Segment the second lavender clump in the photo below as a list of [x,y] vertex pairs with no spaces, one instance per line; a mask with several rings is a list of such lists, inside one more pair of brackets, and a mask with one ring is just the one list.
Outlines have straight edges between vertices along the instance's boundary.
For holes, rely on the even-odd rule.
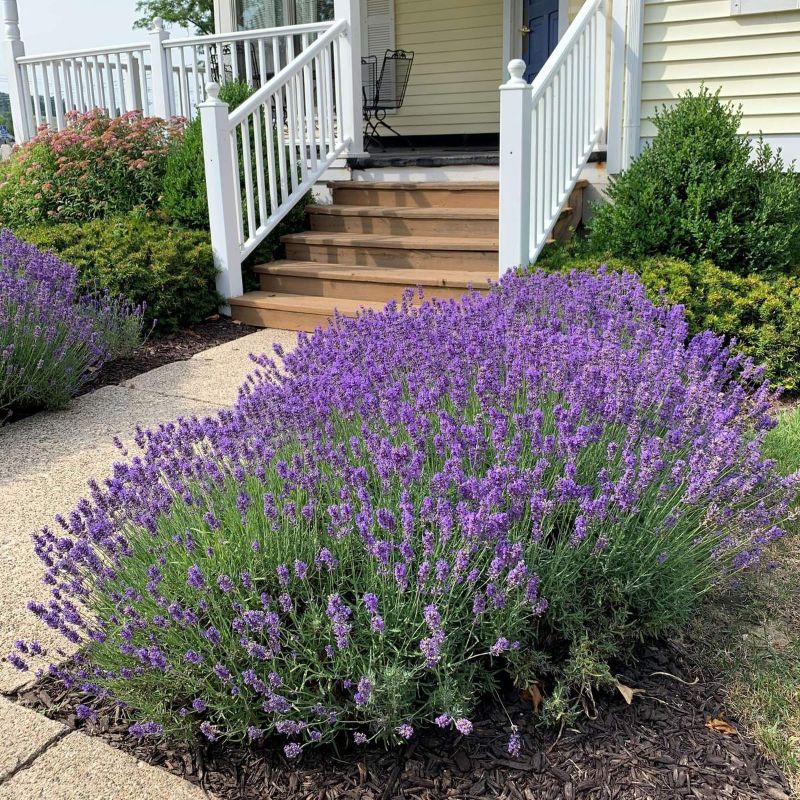
[[[687,341],[683,312],[653,306],[633,275],[536,276],[506,278],[488,296],[366,314],[301,339],[280,370],[266,358],[243,388],[236,409],[202,420],[185,418],[139,435],[140,457],[120,465],[71,516],[34,538],[54,597],[30,608],[84,652],[75,668],[52,668],[68,685],[127,704],[138,720],[130,730],[137,735],[257,740],[277,734],[288,757],[345,733],[358,745],[374,739],[400,743],[430,724],[469,736],[474,705],[506,671],[522,687],[545,680],[550,714],[565,714],[580,693],[613,680],[608,659],[626,653],[639,638],[671,632],[687,620],[702,595],[757,562],[786,519],[792,479],[780,479],[759,453],[772,397],[757,371],[708,333]],[[523,745],[513,729],[509,749],[516,755]],[[10,658],[24,668],[24,646]]]
[[142,342],[143,310],[105,292],[84,295],[79,292],[76,269],[49,253],[45,253],[17,238],[6,228],[0,231],[0,416],[7,407],[26,409],[57,409],[65,407],[71,398],[99,367],[111,359],[128,355]]

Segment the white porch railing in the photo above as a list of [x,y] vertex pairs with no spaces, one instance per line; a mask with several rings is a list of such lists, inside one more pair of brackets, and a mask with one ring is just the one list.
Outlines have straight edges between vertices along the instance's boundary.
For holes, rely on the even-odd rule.
[[508,66],[511,79],[501,87],[500,164],[500,272],[535,261],[545,244],[591,153],[604,134],[607,74],[606,63],[606,0],[587,0],[532,83],[528,84],[522,77],[526,67],[522,60],[512,60]]
[[226,104],[218,100],[219,84],[208,84],[209,99],[199,105],[202,124],[212,246],[219,271],[217,288],[225,299],[242,294],[241,263],[300,200],[341,153],[356,142],[356,130],[360,131],[360,106],[354,105],[352,87],[347,85],[352,71],[348,19],[327,24],[327,30],[304,49],[230,115]]
[[195,117],[197,105],[205,98],[204,88],[207,83],[243,80],[258,89],[285,67],[295,56],[296,52],[306,48],[331,27],[331,22],[315,23],[233,33],[172,39],[159,19],[146,41],[133,44],[39,55],[25,55],[18,28],[6,18],[6,63],[10,74],[10,91],[16,102],[12,103],[16,140],[21,142],[33,137],[40,125],[62,130],[68,111],[86,112],[95,108],[102,108],[113,118],[132,110],[141,110],[145,115]]

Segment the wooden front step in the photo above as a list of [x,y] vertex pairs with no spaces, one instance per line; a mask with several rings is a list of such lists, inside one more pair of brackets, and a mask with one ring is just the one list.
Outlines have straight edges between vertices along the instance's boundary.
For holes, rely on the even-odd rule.
[[[308,207],[310,231],[283,236],[287,259],[255,267],[262,289],[230,300],[233,318],[252,325],[307,331],[326,326],[336,311],[351,317],[363,309],[382,310],[388,300],[401,298],[405,289],[421,286],[425,298],[461,298],[471,287],[484,293],[498,276],[498,186],[496,182],[449,183],[445,182],[382,182],[350,181],[331,183],[333,205]],[[578,183],[552,234],[562,240],[581,222],[583,182]]]
[[286,247],[287,259],[320,263],[407,269],[432,269],[483,272],[497,268],[498,248],[497,239],[431,236],[427,237],[317,232],[287,234],[281,238]]
[[252,291],[229,301],[234,319],[250,325],[288,330],[312,331],[318,326],[325,327],[337,311],[344,316],[355,317],[360,310],[369,309],[381,311],[386,303],[348,299],[287,294],[261,291]]
[[393,269],[384,267],[372,268],[284,260],[256,266],[255,271],[259,276],[261,289],[267,292],[297,295],[350,299],[361,301],[385,302],[401,298],[405,289],[421,287],[424,298],[459,299],[471,290],[489,291],[489,283],[498,277],[492,272],[479,273],[450,271]]
[[307,208],[312,231],[359,233],[398,236],[436,236],[496,239],[498,235],[499,213],[498,208],[390,207],[356,206],[351,205],[312,205]]
[[333,195],[333,203],[338,205],[399,207],[484,208],[499,208],[499,190],[497,182],[489,181],[461,182],[455,183],[437,182],[346,181],[328,183]]

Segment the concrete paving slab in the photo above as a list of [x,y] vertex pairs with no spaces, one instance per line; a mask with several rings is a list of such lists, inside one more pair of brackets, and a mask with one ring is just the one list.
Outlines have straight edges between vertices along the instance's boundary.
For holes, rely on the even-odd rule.
[[[171,397],[155,397],[150,394],[142,395],[122,386],[107,386],[87,395],[75,399],[69,409],[58,412],[43,412],[0,429],[0,487],[5,482],[48,471],[55,461],[83,452],[91,452],[100,444],[108,443],[115,434],[125,441],[130,441],[136,425],[147,427],[184,415],[215,413],[217,406],[207,402]],[[0,494],[0,509],[7,510]]]
[[200,352],[194,355],[191,360],[214,360],[229,362],[234,358],[241,359],[242,363],[247,365],[247,372],[251,371],[252,363],[248,357],[250,353],[259,354],[268,353],[271,357],[273,353],[273,344],[278,343],[287,351],[293,349],[297,341],[298,333],[294,331],[289,331],[277,329],[264,329],[257,332]]
[[[0,606],[3,610],[3,617],[0,626],[0,691],[5,692],[15,691],[35,679],[34,671],[38,667],[46,668],[49,663],[57,663],[65,659],[54,651],[57,647],[67,652],[72,652],[70,643],[57,632],[49,628],[27,609],[27,603],[31,598],[43,602],[49,599],[49,588],[41,582],[42,566],[28,542],[22,541],[0,550]],[[37,639],[48,651],[47,657],[30,660],[31,671],[21,672],[7,662],[4,657],[13,649],[13,642],[18,639],[28,640]]]
[[251,353],[273,355],[272,344],[279,343],[287,350],[295,346],[297,333],[277,330],[264,330],[202,352],[185,361],[172,363],[135,377],[125,382],[123,386],[139,391],[179,398],[187,398],[223,406],[231,405],[235,402],[239,388],[256,366],[249,357]]
[[50,744],[67,733],[68,729],[60,723],[14,703],[4,698],[0,698],[0,785],[22,766],[31,762]]
[[76,732],[70,734],[48,749],[27,768],[21,770],[0,786],[0,800],[207,800],[213,796],[163,769],[149,766],[121,751],[112,748],[98,739]]

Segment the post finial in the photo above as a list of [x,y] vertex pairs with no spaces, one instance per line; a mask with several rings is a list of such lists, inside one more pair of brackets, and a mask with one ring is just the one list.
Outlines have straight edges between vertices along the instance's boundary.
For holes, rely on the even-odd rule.
[[513,85],[528,85],[523,76],[526,69],[526,63],[521,59],[512,59],[509,63],[507,67],[510,77],[508,84]]
[[162,31],[164,30],[164,20],[160,17],[155,17],[153,20],[153,30]]
[[20,41],[19,17],[17,4],[17,0],[3,0],[2,5],[4,29],[4,39],[8,41]]
[[211,81],[206,84],[206,91],[208,98],[214,100],[218,100],[220,91],[220,87],[219,83]]

